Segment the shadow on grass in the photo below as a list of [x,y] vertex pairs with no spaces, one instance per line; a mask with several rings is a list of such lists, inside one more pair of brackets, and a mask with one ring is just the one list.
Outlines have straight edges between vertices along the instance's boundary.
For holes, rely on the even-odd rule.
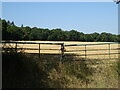
[[23,50],[16,53],[17,52],[11,49],[7,50],[3,49],[2,56],[2,67],[3,81],[2,79],[3,84],[3,88],[84,88],[88,86],[93,80],[90,77],[94,75],[95,71],[95,69],[89,66],[90,63],[94,65],[97,62],[93,60],[82,60],[84,59],[80,58],[81,61],[75,61],[72,59],[76,58],[72,56],[68,58],[64,58],[64,59],[61,63],[60,60],[60,56],[48,55],[42,55],[40,59],[38,56],[38,55],[25,54]]

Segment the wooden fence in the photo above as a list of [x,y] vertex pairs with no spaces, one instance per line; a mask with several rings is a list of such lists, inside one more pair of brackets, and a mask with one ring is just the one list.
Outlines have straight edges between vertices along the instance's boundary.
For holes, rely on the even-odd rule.
[[[112,43],[113,44],[120,44],[118,42],[108,43],[104,43],[90,44],[74,44],[64,45],[64,43],[43,43],[29,42],[13,42],[15,41],[9,42],[3,42],[2,40],[3,45],[4,44],[8,43],[9,45],[9,43],[14,44],[15,44],[15,48],[14,48],[17,54],[18,48],[19,50],[18,45],[21,44],[32,44],[39,45],[38,49],[37,48],[36,51],[37,49],[39,54],[39,58],[41,54],[41,50],[59,50],[60,52],[59,56],[60,54],[60,60],[62,60],[64,56],[85,56],[86,59],[88,57],[86,56],[95,55],[97,54],[88,54],[87,51],[97,51],[104,50],[108,50],[108,53],[106,54],[102,53],[104,54],[98,54],[101,55],[109,55],[109,59],[110,59],[110,55],[113,54],[120,54],[119,52],[117,53],[111,53],[111,49],[110,48]],[[60,49],[43,49],[41,48],[41,44],[54,45],[60,45],[61,46]],[[108,45],[108,49],[87,49],[87,46],[92,46],[93,45]],[[74,47],[72,46],[77,46],[75,47],[80,46],[84,46],[84,49],[82,50],[67,50],[64,48],[70,47]],[[80,55],[82,54],[78,55],[76,54],[72,55],[74,54],[64,54],[67,52],[72,52],[70,53],[75,52],[82,52],[80,51],[84,51],[85,54]],[[112,49],[113,50],[119,50],[120,48],[114,48],[116,49]],[[35,50],[35,49],[32,49],[34,50]],[[55,53],[54,55],[56,55]]]
[[[17,42],[11,41],[13,42],[8,42],[4,41],[4,43],[2,40],[2,44],[15,44],[15,49],[14,47],[16,54],[18,50],[21,49],[20,47],[19,49],[18,46],[20,44],[30,44],[39,45],[38,49],[32,49],[32,47],[31,50],[38,50],[39,58],[41,54],[41,50],[58,50],[62,52],[59,54],[60,55],[61,56],[60,60],[64,59],[63,58],[64,52],[63,48],[64,50],[64,43],[43,43],[29,42]],[[43,49],[39,46],[42,44],[46,45],[44,44],[49,45],[60,45],[62,47],[59,49]],[[23,49],[29,49],[31,48],[22,48]],[[9,48],[4,48],[7,49],[11,49]],[[53,54],[55,55],[59,55],[58,54],[57,54]],[[12,47],[12,49],[13,49],[13,48]],[[49,53],[49,55],[50,55],[50,54]]]
[[[112,54],[120,54],[119,50],[120,50],[119,46],[117,47],[119,48],[112,49],[110,48],[112,44],[118,44],[119,45],[120,43],[118,42],[115,42],[111,43],[104,43],[90,44],[75,44],[63,45],[66,47],[70,47],[77,46],[75,47],[80,46],[84,46],[84,49],[80,50],[67,50],[64,52],[77,52],[84,51],[85,54],[81,54],[77,55],[78,54],[71,55],[74,56],[85,56],[86,59],[88,55],[89,56],[93,56],[98,54],[90,54],[86,52],[88,51],[99,51],[97,52],[102,51],[103,51],[107,50],[108,52],[109,53],[104,53],[98,55],[101,55],[109,55],[109,59],[111,59],[110,56]],[[94,49],[95,48],[93,47],[93,49],[88,49],[86,48],[89,46],[95,46],[96,45],[108,45],[108,48],[106,49]],[[111,50],[116,50],[119,52],[115,53],[111,53]],[[68,56],[72,56],[69,54],[65,55]]]

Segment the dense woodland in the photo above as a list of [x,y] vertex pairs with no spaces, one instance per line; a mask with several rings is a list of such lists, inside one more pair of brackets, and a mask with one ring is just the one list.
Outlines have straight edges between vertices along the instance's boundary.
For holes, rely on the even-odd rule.
[[59,29],[52,29],[52,30],[40,28],[34,27],[32,28],[28,26],[23,27],[25,26],[21,25],[21,27],[16,26],[12,20],[12,22],[4,20],[5,19],[1,20],[0,18],[0,21],[2,21],[2,40],[41,40],[56,41],[75,41],[90,42],[117,42],[118,40],[118,35],[116,35],[109,33],[104,32],[102,33],[96,33],[96,32],[89,34],[84,34],[83,32],[79,32],[76,30],[65,31],[61,29],[57,28]]

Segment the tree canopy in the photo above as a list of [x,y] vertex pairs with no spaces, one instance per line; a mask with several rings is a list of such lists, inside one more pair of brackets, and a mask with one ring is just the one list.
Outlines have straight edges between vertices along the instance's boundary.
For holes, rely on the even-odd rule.
[[32,28],[28,26],[23,27],[25,26],[22,23],[21,27],[16,26],[12,20],[12,22],[4,20],[1,20],[0,18],[0,21],[2,21],[2,40],[42,40],[57,41],[75,41],[90,42],[117,42],[118,40],[118,36],[120,35],[117,35],[109,33],[104,32],[100,33],[95,32],[90,34],[84,34],[83,32],[79,32],[76,30],[65,31],[59,28],[50,30],[51,29],[46,29],[34,27]]

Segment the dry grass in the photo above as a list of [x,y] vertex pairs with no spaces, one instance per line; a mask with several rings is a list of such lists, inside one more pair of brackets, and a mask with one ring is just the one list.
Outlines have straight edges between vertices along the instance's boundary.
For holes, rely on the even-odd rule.
[[[92,46],[87,46],[86,49],[89,50],[97,49],[97,51],[87,51],[88,56],[87,57],[87,58],[96,59],[96,58],[99,59],[106,59],[104,58],[108,59],[109,58],[109,54],[107,53],[109,53],[108,47],[110,46],[106,45],[90,45]],[[72,44],[89,44],[104,43],[110,43],[108,42],[77,42],[73,41],[75,42],[69,41],[24,41],[26,42],[30,42],[45,43],[64,43],[65,45]],[[42,49],[59,49],[57,50],[41,50],[40,52],[42,53],[51,53],[51,54],[55,53],[60,54],[60,50],[61,46],[59,45],[45,45],[41,44],[40,47]],[[19,44],[19,48],[26,48],[39,49],[39,45],[35,44],[37,45],[29,44]],[[65,47],[67,51],[72,50],[85,50],[85,46],[72,46],[68,47]],[[79,51],[76,51],[72,52],[65,52],[65,54],[76,54],[78,55],[83,54],[81,55],[85,54],[85,51],[81,51],[77,52]],[[39,53],[39,52],[38,50],[25,50],[25,52],[30,53]],[[118,48],[118,44],[111,44],[110,47],[110,49],[116,49]],[[118,54],[111,54],[110,57],[111,58],[118,58]],[[110,50],[110,53],[114,53],[118,53],[118,50]],[[88,55],[90,54],[98,54],[96,55]],[[100,54],[107,54],[107,55],[98,55]],[[77,56],[79,57],[83,57],[83,58],[86,56]],[[100,50],[102,49],[107,49],[105,50]],[[20,42],[24,42],[22,41],[17,41]],[[14,45],[12,44],[12,46],[16,46]]]
[[[100,60],[89,59],[85,61],[74,61],[68,62],[67,59],[68,58],[68,60],[75,58],[83,60],[81,58],[72,56],[70,57],[65,58],[65,62],[59,63],[59,55],[53,55],[49,56],[41,55],[43,57],[39,58],[37,57],[33,54],[34,55],[29,54],[15,53],[10,52],[8,53],[3,53],[3,67],[4,65],[3,74],[4,77],[3,82],[4,83],[3,86],[4,88],[15,87],[13,88],[19,87],[32,88],[30,87],[39,88],[43,87],[54,88],[118,88],[118,62],[113,62],[117,60]],[[107,48],[107,45],[102,46],[101,44],[98,48],[97,46],[92,47],[94,46],[87,47],[87,49],[104,48],[102,49]],[[22,45],[21,43],[20,47],[28,48],[36,48],[35,45]],[[54,45],[50,47],[49,45],[46,45],[48,47],[45,47],[45,45],[44,44],[42,48],[51,48],[51,49],[56,48],[60,49],[61,48],[55,45]],[[68,47],[67,50],[76,49],[76,50],[80,49],[84,49],[84,47],[79,47],[73,48]],[[99,56],[100,59],[103,58],[107,58],[105,54],[104,57],[96,55],[95,56],[91,56],[91,58],[98,58],[98,56]],[[66,44],[74,44],[72,43],[80,44],[80,42],[69,42],[67,43],[66,41]],[[118,48],[118,46],[112,45],[111,48]],[[81,42],[82,43],[86,43],[88,44],[90,42]],[[106,52],[107,53],[109,51],[103,51],[105,52],[100,52],[102,53]],[[81,53],[82,54],[85,52],[80,52],[77,54]],[[96,53],[101,51],[97,51],[93,53]],[[42,59],[46,60],[48,60],[46,61],[42,61]],[[46,52],[42,52],[44,53],[48,53],[47,50]],[[55,53],[54,51],[51,53]],[[30,49],[29,52],[31,52]],[[90,58],[89,55],[88,58]],[[49,60],[46,59],[51,59]]]

